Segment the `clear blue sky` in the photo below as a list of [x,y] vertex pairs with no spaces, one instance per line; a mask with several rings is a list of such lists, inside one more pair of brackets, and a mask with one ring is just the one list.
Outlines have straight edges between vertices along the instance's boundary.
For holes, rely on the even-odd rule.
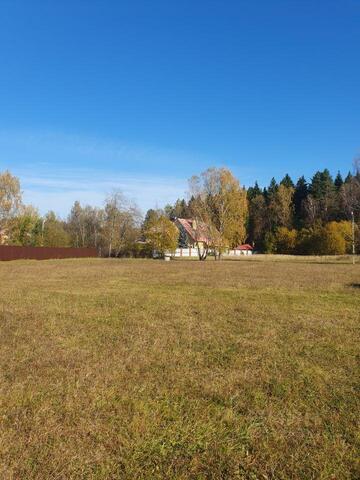
[[229,166],[246,186],[258,180],[264,186],[274,176],[279,179],[287,172],[296,178],[303,173],[309,177],[316,169],[329,168],[334,175],[338,169],[346,173],[351,167],[352,160],[360,151],[360,1],[356,0],[227,0],[173,0],[61,0],[0,0],[0,171],[8,167],[21,178],[25,199],[44,210],[51,208],[64,216],[75,199],[99,205],[107,192],[119,188],[136,200],[143,209],[173,200],[186,192],[187,178],[209,166]]

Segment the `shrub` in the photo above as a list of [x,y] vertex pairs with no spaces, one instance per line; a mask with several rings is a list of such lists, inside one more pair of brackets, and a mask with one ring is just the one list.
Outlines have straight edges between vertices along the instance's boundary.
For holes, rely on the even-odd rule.
[[345,221],[337,222],[333,221],[326,224],[324,226],[318,225],[310,229],[303,229],[298,232],[297,240],[296,253],[308,255],[342,255],[351,251],[352,236],[351,229],[351,223]]
[[285,227],[279,227],[276,232],[275,237],[275,248],[277,253],[286,254],[292,254],[295,252],[297,241],[297,231],[294,229],[290,230]]
[[270,254],[275,252],[276,243],[275,242],[275,237],[273,233],[269,232],[268,232],[265,234],[263,246],[264,250],[264,253]]

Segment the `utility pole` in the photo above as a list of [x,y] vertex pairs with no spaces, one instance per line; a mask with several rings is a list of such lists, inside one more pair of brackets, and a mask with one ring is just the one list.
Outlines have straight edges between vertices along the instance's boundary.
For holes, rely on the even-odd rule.
[[351,211],[352,223],[352,263],[355,264],[355,226],[354,217],[354,213],[355,212]]

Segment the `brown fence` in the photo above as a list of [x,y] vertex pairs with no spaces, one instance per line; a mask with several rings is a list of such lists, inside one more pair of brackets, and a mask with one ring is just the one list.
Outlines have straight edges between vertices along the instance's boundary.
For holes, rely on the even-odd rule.
[[96,248],[89,248],[45,247],[34,247],[12,246],[6,246],[0,245],[0,260],[34,259],[38,260],[53,259],[78,258],[96,257],[98,256]]

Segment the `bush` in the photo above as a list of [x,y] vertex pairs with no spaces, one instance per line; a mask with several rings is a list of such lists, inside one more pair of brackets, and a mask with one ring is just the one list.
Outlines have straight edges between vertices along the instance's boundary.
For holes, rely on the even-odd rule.
[[152,258],[153,252],[152,245],[146,242],[142,242],[140,243],[135,243],[131,251],[132,256],[136,258]]
[[338,224],[341,222],[331,222],[323,227],[322,232],[322,253],[326,255],[342,255],[346,253],[346,242],[344,233],[341,225]]
[[275,248],[277,253],[286,254],[291,254],[295,253],[296,246],[297,242],[297,231],[294,229],[290,230],[285,227],[281,227],[277,229],[275,236]]
[[318,225],[311,229],[303,229],[298,232],[296,249],[296,253],[308,255],[341,255],[351,252],[352,236],[351,227],[351,223],[344,221],[338,222],[332,221],[323,226]]
[[270,254],[275,252],[276,244],[276,242],[274,234],[270,232],[268,232],[265,234],[263,246],[264,252],[265,253]]
[[298,234],[296,249],[296,253],[302,255],[321,255],[321,235],[320,233],[321,227],[317,227],[315,228],[309,228],[311,229],[304,228],[299,231]]

